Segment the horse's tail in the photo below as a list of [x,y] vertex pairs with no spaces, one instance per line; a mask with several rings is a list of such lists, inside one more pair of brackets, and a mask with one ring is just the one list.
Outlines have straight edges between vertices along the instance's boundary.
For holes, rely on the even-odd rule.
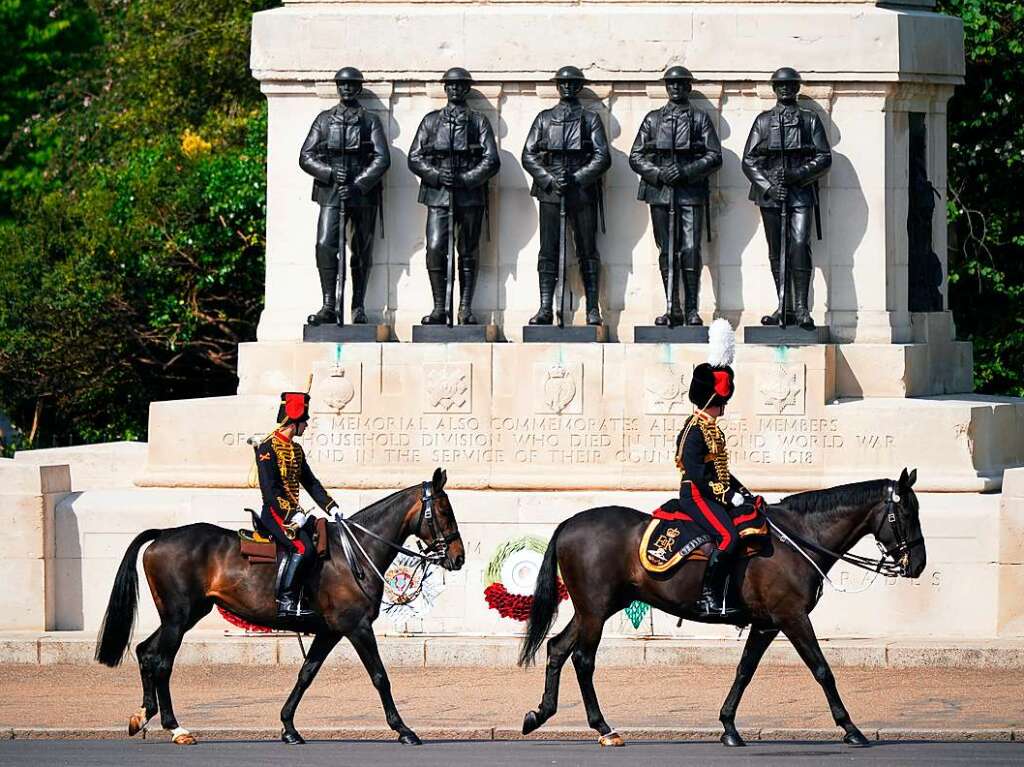
[[532,664],[539,649],[557,615],[560,598],[557,583],[557,540],[567,520],[557,527],[547,547],[537,579],[528,621],[526,634],[523,641],[517,665],[524,666]]
[[95,660],[109,667],[116,667],[121,663],[130,642],[135,622],[138,597],[138,578],[136,564],[139,552],[143,545],[158,538],[164,531],[156,529],[149,529],[139,534],[128,547],[116,574],[107,609],[101,626],[95,654]]

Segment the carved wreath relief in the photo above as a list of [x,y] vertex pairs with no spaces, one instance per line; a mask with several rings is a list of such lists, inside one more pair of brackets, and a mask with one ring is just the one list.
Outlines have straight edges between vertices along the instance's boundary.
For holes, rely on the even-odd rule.
[[582,367],[578,364],[564,365],[558,362],[550,365],[535,365],[535,374],[538,379],[537,404],[537,412],[558,414],[582,412],[582,396],[578,389],[582,373]]

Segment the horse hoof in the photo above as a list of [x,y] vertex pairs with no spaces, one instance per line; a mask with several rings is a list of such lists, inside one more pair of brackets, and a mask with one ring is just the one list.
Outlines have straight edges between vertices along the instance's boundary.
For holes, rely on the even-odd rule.
[[526,735],[541,727],[542,722],[536,711],[530,710],[524,717],[522,729],[522,734]]
[[399,735],[398,741],[405,745],[410,745],[417,746],[422,745],[421,739],[413,732],[409,731]]
[[613,731],[599,737],[598,742],[601,747],[623,747],[625,744],[621,736],[617,732]]
[[305,744],[305,741],[299,733],[295,731],[282,731],[281,737],[281,741],[288,745],[300,745]]
[[869,747],[870,743],[866,737],[858,730],[846,734],[843,739],[844,743],[854,747]]
[[728,747],[742,747],[746,746],[746,743],[738,733],[723,733],[723,735],[719,738],[722,744]]
[[149,719],[146,715],[146,711],[144,708],[140,708],[130,716],[128,726],[128,734],[130,737],[135,735],[144,729]]
[[197,744],[197,739],[193,734],[187,732],[176,735],[172,739],[172,743],[181,746],[191,746]]

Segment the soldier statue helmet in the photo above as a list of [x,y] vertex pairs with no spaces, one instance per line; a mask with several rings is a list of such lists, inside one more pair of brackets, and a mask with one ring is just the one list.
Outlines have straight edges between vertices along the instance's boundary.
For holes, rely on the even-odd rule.
[[588,81],[582,70],[575,66],[569,65],[559,69],[553,77],[552,80],[556,82],[579,82],[584,84]]
[[692,74],[687,68],[680,65],[676,65],[669,68],[663,75],[662,80],[665,83],[677,81],[693,82],[694,78]]
[[441,79],[441,83],[464,82],[471,84],[475,81],[469,71],[461,67],[452,67],[445,72]]

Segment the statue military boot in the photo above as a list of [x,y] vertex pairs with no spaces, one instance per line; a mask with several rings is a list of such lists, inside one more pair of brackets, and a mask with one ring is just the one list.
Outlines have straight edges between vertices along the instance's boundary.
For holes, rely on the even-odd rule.
[[557,275],[552,273],[544,272],[539,272],[540,307],[538,311],[529,321],[529,325],[551,325],[553,322],[553,298],[557,280]]
[[369,275],[369,270],[363,267],[354,264],[351,270],[352,284],[351,319],[352,324],[367,324],[367,318],[364,307],[365,297]]
[[[786,320],[788,325],[793,322],[794,306],[793,272],[791,268],[787,273],[786,310]],[[781,315],[778,308],[769,315],[764,315],[761,319],[761,324],[765,326],[775,326],[780,324]],[[777,296],[778,292],[780,279],[779,270],[779,262],[771,259],[770,264]]]
[[582,276],[584,284],[587,308],[586,321],[588,325],[602,325],[603,323],[599,307],[599,286],[600,264],[596,261],[589,261],[584,264]]
[[808,270],[793,270],[792,292],[794,301],[793,320],[800,327],[805,330],[812,330],[816,327],[809,311],[808,302],[810,284],[812,271]]
[[685,324],[691,326],[702,326],[703,322],[698,312],[699,298],[700,272],[696,270],[682,270],[684,290]]
[[314,615],[313,611],[308,608],[302,601],[295,586],[297,573],[302,563],[303,557],[297,552],[290,552],[285,561],[280,577],[278,592],[276,596],[278,608],[277,614],[279,618],[304,618]]
[[701,597],[696,606],[699,617],[713,619],[724,620],[737,616],[741,611],[734,607],[727,607],[726,602],[726,591],[728,587],[728,582],[732,569],[733,557],[715,548],[710,558],[705,572],[703,588]]
[[[679,282],[677,278],[674,285],[674,293],[671,297],[670,311],[655,318],[654,322],[656,326],[667,326],[672,327],[683,323],[684,319],[679,300]],[[660,271],[666,297],[668,297],[668,269],[663,267]]]
[[477,325],[477,319],[471,309],[477,278],[477,263],[473,262],[460,264],[460,301],[457,318],[459,324],[468,325]]
[[313,326],[335,323],[337,321],[335,293],[336,289],[337,269],[318,269],[323,300],[321,309],[307,317],[307,324]]
[[446,300],[446,294],[447,282],[445,270],[428,270],[434,306],[430,314],[424,316],[420,322],[424,325],[439,325],[447,323]]

